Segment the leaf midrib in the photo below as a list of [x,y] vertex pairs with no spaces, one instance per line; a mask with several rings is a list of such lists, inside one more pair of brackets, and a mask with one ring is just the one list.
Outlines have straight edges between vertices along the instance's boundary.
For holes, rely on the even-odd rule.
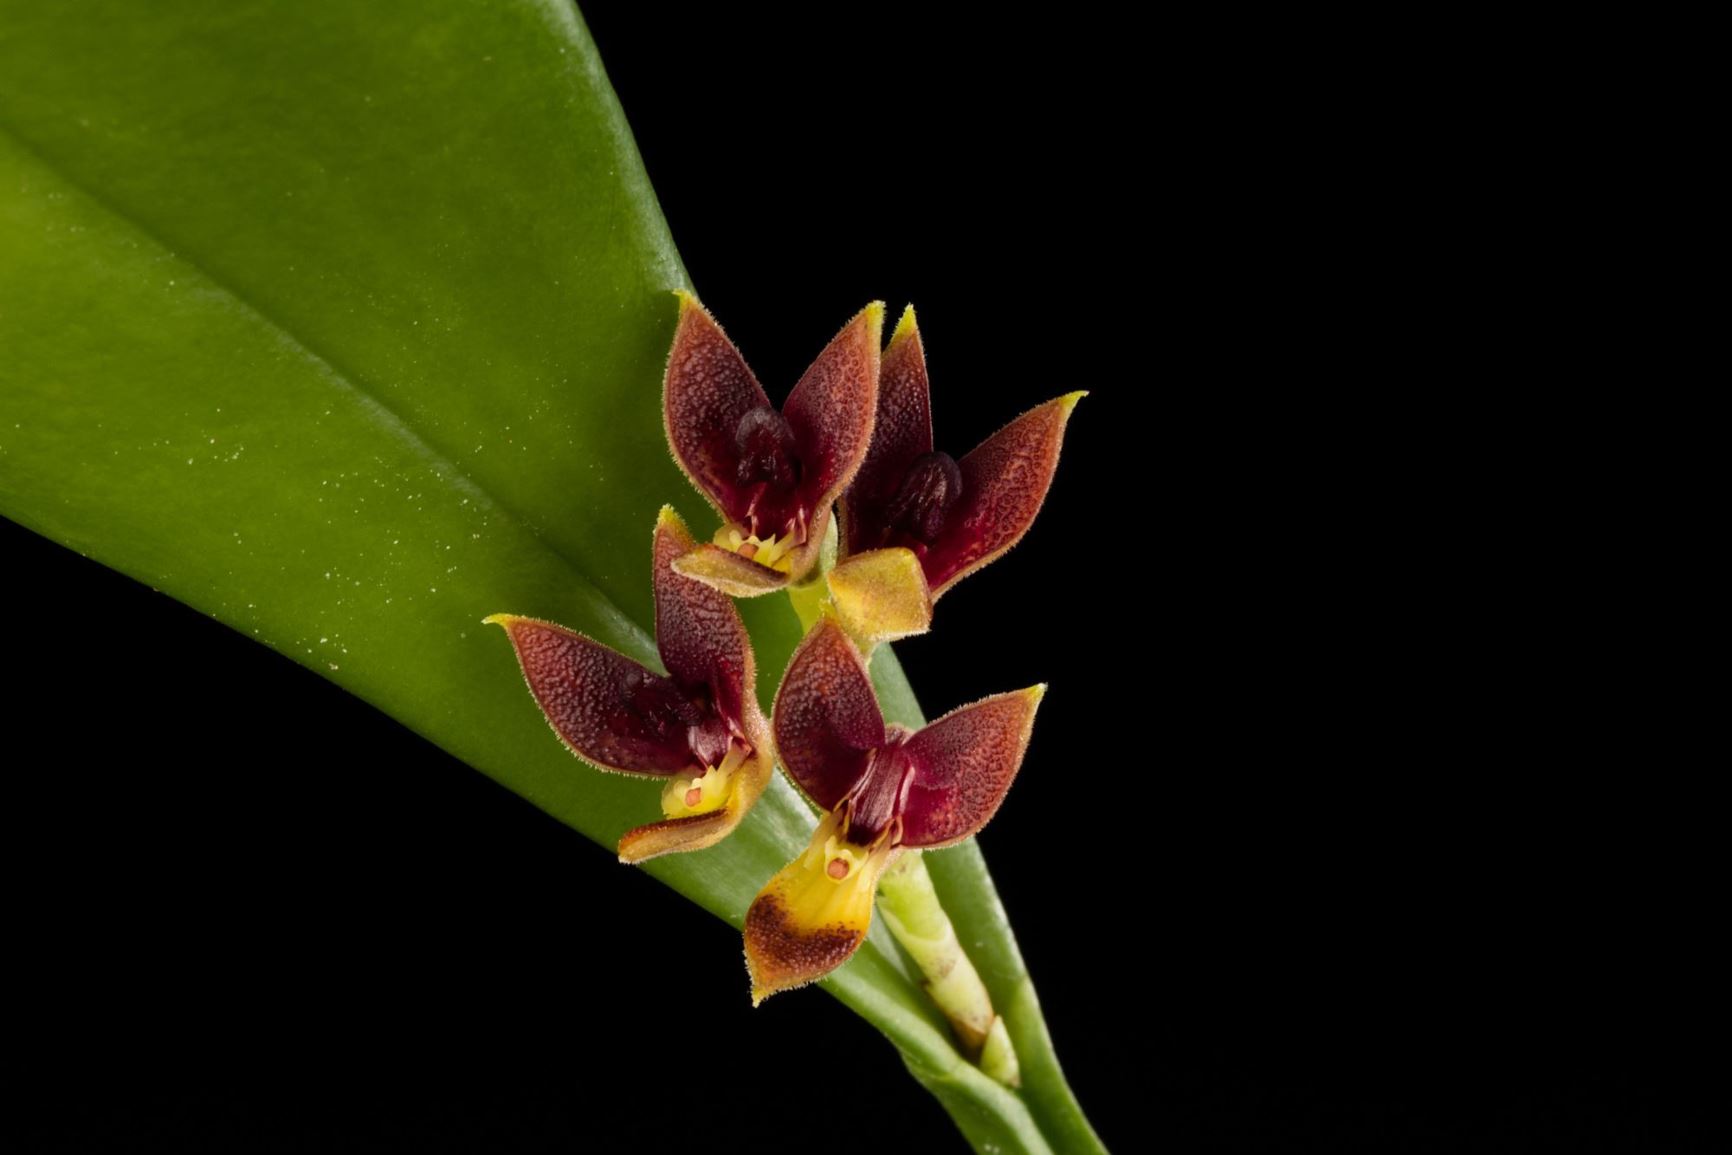
[[[348,372],[211,270],[187,249],[178,248],[134,213],[67,173],[66,168],[1,120],[0,131],[19,149],[69,189],[155,247],[185,265],[209,286],[240,308],[320,369],[320,377],[349,391],[376,425],[400,440],[475,499],[491,507],[518,526],[573,572],[571,577],[592,596],[599,612],[607,614],[616,635],[611,640],[633,648],[648,661],[660,663],[653,635],[607,596],[581,565],[537,528],[533,521],[492,494],[372,390],[365,387],[360,375]],[[912,987],[916,985],[897,949],[885,943],[885,933],[876,926],[865,948],[875,950],[899,977]],[[928,1026],[938,1026],[936,1018]]]
[[653,633],[614,602],[574,557],[544,533],[535,521],[478,483],[447,450],[442,449],[367,385],[364,377],[348,370],[218,275],[191,248],[181,246],[146,223],[138,214],[69,173],[66,165],[1,119],[0,130],[22,151],[97,208],[195,271],[204,281],[325,371],[324,376],[351,392],[368,416],[394,437],[398,437],[469,494],[498,510],[572,570],[575,578],[613,618],[615,627],[628,632],[623,640],[644,654],[656,654]]

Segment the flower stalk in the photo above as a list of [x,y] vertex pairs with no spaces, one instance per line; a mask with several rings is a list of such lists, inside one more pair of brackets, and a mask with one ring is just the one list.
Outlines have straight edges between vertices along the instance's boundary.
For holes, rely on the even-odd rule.
[[801,624],[803,634],[810,632],[820,619],[823,605],[829,597],[828,578],[836,560],[838,536],[835,520],[831,520],[822,542],[814,569],[807,579],[787,586],[788,597]]
[[1020,1086],[1020,1068],[1004,1022],[995,1011],[978,971],[963,948],[935,890],[921,851],[905,851],[879,880],[879,908],[891,932],[923,974],[927,992],[949,1020],[966,1049],[986,1074],[1007,1086]]
[[[949,1021],[965,1052],[988,1076],[1008,1087],[1021,1086],[1020,1064],[1002,1016],[997,1014],[979,972],[964,950],[936,892],[920,850],[903,850],[878,880],[877,905],[891,933],[923,976],[925,990]],[[806,580],[787,586],[788,598],[807,634],[823,618],[823,608],[830,597],[828,580],[837,556],[837,529],[832,521],[812,573]]]
[[[1102,1151],[1062,1077],[1016,950],[978,935],[977,912],[961,903],[954,922],[942,903],[954,876],[979,867],[972,838],[997,811],[1021,764],[1045,684],[991,696],[926,723],[902,682],[892,723],[877,700],[871,658],[877,645],[928,631],[934,602],[959,580],[996,559],[1025,536],[1051,483],[1068,417],[1082,392],[1069,393],[1023,414],[958,460],[933,446],[924,347],[910,307],[880,355],[882,303],[869,304],[826,346],[779,408],[772,404],[736,347],[693,296],[681,292],[679,318],[664,380],[663,417],[673,457],[722,518],[721,530],[671,561],[671,572],[734,598],[785,590],[805,635],[776,688],[771,747],[789,779],[821,817],[805,849],[766,882],[745,913],[742,930],[753,1003],[833,975],[865,943],[877,909],[950,1027],[948,1045],[902,1050],[911,1070],[946,1106],[977,1148],[1035,1154]],[[705,761],[703,775],[682,776],[664,789],[663,808],[673,822],[728,790],[732,766]],[[930,870],[921,851],[961,847]]]

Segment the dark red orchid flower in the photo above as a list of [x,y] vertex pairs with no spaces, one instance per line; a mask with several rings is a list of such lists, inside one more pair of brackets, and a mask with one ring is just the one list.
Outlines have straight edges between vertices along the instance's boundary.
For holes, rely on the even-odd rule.
[[663,507],[654,533],[653,568],[657,649],[667,673],[662,675],[576,632],[549,622],[502,613],[485,620],[503,626],[512,642],[530,691],[556,734],[579,757],[601,769],[665,779],[661,805],[667,819],[628,831],[619,842],[620,860],[633,864],[669,852],[699,850],[728,836],[759,797],[773,773],[774,755],[770,732],[756,700],[754,660],[746,630],[729,597],[675,572],[672,564],[697,544],[671,507]]
[[830,590],[836,609],[853,636],[868,644],[923,632],[929,627],[933,603],[958,581],[1002,555],[1020,540],[1036,518],[1054,476],[1067,419],[1084,392],[1073,392],[1024,413],[959,460],[934,450],[928,376],[922,341],[911,305],[903,314],[882,357],[873,443],[841,502],[841,561],[830,575]]
[[826,813],[805,852],[768,882],[746,913],[744,941],[754,1000],[819,979],[845,961],[867,936],[878,878],[900,849],[946,847],[977,833],[996,812],[1020,767],[1044,685],[991,697],[959,709],[916,731],[884,723],[861,653],[833,618],[826,615],[796,650],[779,690],[773,712],[775,734],[784,769],[805,794]]
[[680,293],[680,313],[664,383],[664,420],[673,457],[725,520],[713,540],[677,562],[679,572],[735,596],[757,596],[802,580],[816,563],[835,499],[852,479],[870,445],[877,396],[883,304],[875,301],[848,323],[805,372],[778,412],[737,349],[693,295]]

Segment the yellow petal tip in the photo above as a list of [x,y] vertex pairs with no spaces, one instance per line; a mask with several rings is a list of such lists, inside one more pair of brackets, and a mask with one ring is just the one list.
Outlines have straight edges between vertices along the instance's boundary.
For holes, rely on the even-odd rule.
[[868,304],[862,312],[873,339],[874,349],[878,345],[881,337],[883,320],[887,305],[882,301],[873,301]]
[[507,629],[512,622],[520,620],[520,616],[506,613],[497,613],[482,619],[482,624],[495,624]]
[[1068,415],[1082,398],[1088,396],[1089,390],[1079,390],[1064,395],[1059,399],[1063,406],[1064,414]]
[[910,303],[905,308],[893,332],[890,344],[894,345],[913,336],[917,333],[917,324],[914,306]]

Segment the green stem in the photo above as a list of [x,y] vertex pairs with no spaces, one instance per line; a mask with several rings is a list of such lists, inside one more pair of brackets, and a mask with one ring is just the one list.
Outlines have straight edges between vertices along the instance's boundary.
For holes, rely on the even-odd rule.
[[[970,1063],[954,1045],[938,1045],[930,1028],[898,1030],[887,1025],[884,1007],[863,1005],[876,1000],[848,981],[846,969],[823,984],[846,1003],[884,1027],[912,1075],[938,1099],[976,1150],[1031,1155],[1109,1155],[1064,1077],[1031,982],[988,871],[973,838],[934,855],[906,851],[880,881],[879,908],[886,926],[925,978],[925,989],[978,1061]],[[927,721],[890,647],[879,646],[868,663],[886,719],[916,730]],[[804,634],[816,625],[828,596],[827,575],[835,562],[836,528],[832,520],[818,564],[809,579],[787,590]],[[968,901],[968,893],[988,895],[986,903]]]
[[959,1038],[984,1072],[1006,1086],[1020,1085],[1019,1065],[1003,1019],[994,1011],[991,998],[971,960],[961,946],[952,923],[937,896],[920,851],[905,851],[879,881],[879,910],[892,933],[924,975],[926,991],[950,1021]]
[[[963,947],[937,896],[919,851],[906,851],[886,873],[879,883],[878,906],[890,931],[922,973],[925,990],[949,1020],[966,1052],[989,1076],[1012,1088],[1021,1082],[1016,1050],[1002,1018],[994,1011],[991,997]],[[806,634],[819,622],[828,597],[827,576],[836,561],[838,532],[834,518],[827,528],[817,565],[807,579],[788,588],[789,599]]]
[[828,599],[827,575],[834,566],[837,557],[839,531],[836,519],[832,517],[829,521],[820,548],[816,566],[804,580],[788,587],[788,596],[802,627],[802,633],[809,633],[818,622],[824,602]]
[[819,620],[822,605],[826,598],[826,587],[824,579],[821,575],[810,580],[787,587],[789,599],[800,621],[803,633],[809,633]]
[[1050,1142],[1068,1155],[1106,1155],[1106,1148],[1090,1124],[1064,1074],[1032,982],[978,845],[972,838],[959,846],[927,855],[929,870],[939,897],[953,917],[959,937],[971,945],[972,955],[1009,1031],[1022,1067],[1022,1096]]
[[[968,943],[971,959],[1002,1015],[1019,1060],[1022,1077],[1020,1094],[1050,1143],[1068,1155],[1107,1155],[1107,1150],[1089,1122],[1066,1079],[1006,913],[975,839],[970,839],[955,847],[922,855],[940,902],[952,919],[960,941]],[[910,728],[921,728],[927,721],[890,647],[880,647],[870,667],[881,708],[887,719]]]

